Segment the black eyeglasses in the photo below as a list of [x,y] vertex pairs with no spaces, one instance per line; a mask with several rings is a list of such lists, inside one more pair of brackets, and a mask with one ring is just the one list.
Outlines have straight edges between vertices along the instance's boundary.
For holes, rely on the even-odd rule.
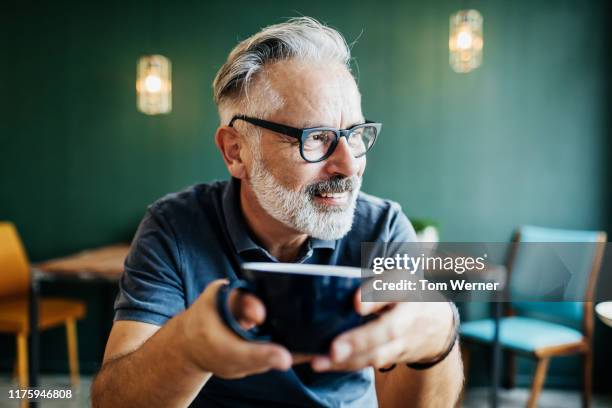
[[362,157],[372,148],[383,124],[367,121],[363,124],[356,125],[348,129],[339,129],[324,127],[307,128],[301,129],[242,115],[235,115],[228,124],[231,128],[236,120],[242,120],[259,127],[289,136],[298,139],[300,143],[300,153],[303,159],[310,163],[314,163],[322,161],[326,159],[333,153],[339,142],[341,137],[345,137],[352,153],[355,158]]

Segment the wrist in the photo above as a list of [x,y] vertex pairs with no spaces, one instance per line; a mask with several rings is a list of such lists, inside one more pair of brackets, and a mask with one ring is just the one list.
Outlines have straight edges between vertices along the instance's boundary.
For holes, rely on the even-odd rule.
[[459,316],[457,308],[451,301],[446,304],[450,313],[450,324],[448,325],[449,329],[445,331],[447,333],[443,348],[438,348],[437,354],[428,358],[423,358],[414,362],[410,362],[406,364],[409,368],[418,369],[427,369],[443,361],[452,351],[458,341],[459,333]]
[[448,302],[419,302],[419,308],[415,312],[416,323],[414,329],[406,340],[409,342],[408,349],[411,353],[404,355],[403,363],[423,362],[433,360],[445,350],[449,343],[453,328],[453,314]]

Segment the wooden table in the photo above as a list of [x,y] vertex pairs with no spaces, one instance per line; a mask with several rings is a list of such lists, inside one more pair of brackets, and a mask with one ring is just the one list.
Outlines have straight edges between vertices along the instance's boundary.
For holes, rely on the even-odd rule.
[[51,280],[59,278],[72,278],[89,280],[98,279],[117,281],[123,272],[124,266],[124,261],[128,253],[130,248],[128,244],[117,244],[83,251],[72,255],[47,261],[34,266],[35,275],[36,279]]
[[[40,335],[38,324],[39,285],[41,281],[76,280],[114,282],[118,281],[124,269],[124,261],[129,251],[129,244],[117,244],[108,246],[87,250],[68,256],[47,261],[34,265],[32,271],[32,283],[30,299],[30,312],[29,317],[30,333],[29,352],[30,360],[29,369],[30,387],[38,387],[39,371],[39,353]],[[37,402],[30,402],[31,407],[37,407]]]

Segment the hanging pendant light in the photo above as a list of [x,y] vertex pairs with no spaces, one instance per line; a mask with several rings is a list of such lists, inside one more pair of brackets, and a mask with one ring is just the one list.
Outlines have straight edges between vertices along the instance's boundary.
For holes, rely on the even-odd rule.
[[137,79],[136,83],[137,97],[137,106],[139,111],[149,115],[153,115],[169,113],[172,109],[172,93],[171,64],[168,58],[161,55],[148,55],[140,57],[137,67]]
[[455,72],[462,73],[467,73],[479,67],[482,63],[483,45],[483,16],[476,10],[461,10],[450,16],[449,55],[449,61],[450,65]]

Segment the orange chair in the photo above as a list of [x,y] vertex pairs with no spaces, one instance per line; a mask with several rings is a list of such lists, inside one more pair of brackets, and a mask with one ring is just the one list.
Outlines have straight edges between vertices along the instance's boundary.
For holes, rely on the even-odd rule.
[[[16,367],[20,388],[25,388],[29,385],[28,372],[28,358],[27,339],[29,328],[28,300],[31,276],[29,263],[25,251],[15,227],[12,223],[0,222],[0,332],[17,334],[17,358]],[[43,330],[59,326],[63,324],[66,328],[69,366],[72,386],[77,386],[79,382],[79,375],[76,328],[76,320],[84,317],[86,313],[86,305],[82,302],[56,298],[44,298],[39,301],[39,329]]]

